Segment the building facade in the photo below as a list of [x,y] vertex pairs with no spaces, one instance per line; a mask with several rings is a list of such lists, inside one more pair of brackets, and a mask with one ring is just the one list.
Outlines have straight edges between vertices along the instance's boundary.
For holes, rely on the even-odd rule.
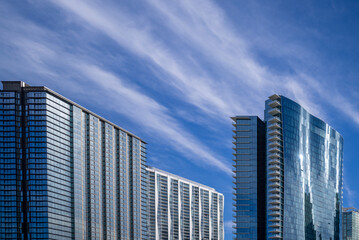
[[354,208],[344,208],[343,211],[342,220],[343,218],[343,240],[354,240],[359,239],[359,210]]
[[[259,214],[266,214],[266,239],[326,239],[339,240],[341,236],[342,181],[343,149],[343,139],[340,134],[326,123],[309,113],[297,103],[283,96],[275,94],[266,101],[265,106],[264,120],[265,124],[266,158],[265,164],[266,172],[266,191],[265,196],[257,195],[258,198],[266,197],[266,211]],[[249,202],[248,208],[255,208],[254,204]],[[239,148],[244,145],[238,141]],[[238,167],[238,171],[245,168]],[[257,164],[261,163],[258,159]]]
[[213,240],[224,240],[224,224],[223,219],[224,199],[222,194],[217,192],[212,188],[183,178],[155,168],[148,167],[148,221],[148,235],[150,240],[172,240],[176,239],[183,240],[200,240],[204,239]]
[[234,129],[234,143],[233,141],[234,159],[233,169],[235,182],[234,191],[234,212],[235,216],[234,225],[234,239],[265,239],[265,233],[266,217],[265,213],[266,205],[266,198],[264,197],[266,192],[265,143],[265,123],[256,116],[239,116],[237,117],[232,117]]
[[0,93],[0,206],[0,239],[146,239],[147,230],[146,225],[146,144],[141,139],[45,87],[32,87],[22,82],[3,82],[3,89]]
[[342,181],[343,149],[343,139],[341,135],[325,122],[312,115],[297,103],[283,96],[273,95],[266,101],[265,116],[265,121],[267,125],[267,179],[269,183],[272,178],[278,178],[277,184],[267,185],[267,207],[268,211],[267,232],[269,239],[328,239],[339,240],[341,235]]

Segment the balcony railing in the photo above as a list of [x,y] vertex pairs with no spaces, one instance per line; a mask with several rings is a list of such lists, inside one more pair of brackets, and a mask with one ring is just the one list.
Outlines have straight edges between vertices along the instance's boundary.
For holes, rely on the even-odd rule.
[[280,141],[273,141],[275,142],[271,142],[269,145],[270,148],[278,147],[282,146]]
[[274,223],[269,225],[270,228],[280,228],[281,226],[280,222],[274,222]]
[[280,101],[276,100],[274,100],[270,102],[269,105],[269,106],[273,107],[277,107],[282,105],[281,104]]
[[272,193],[277,194],[281,193],[281,189],[279,188],[272,188],[274,189],[270,189],[269,192]]
[[282,120],[278,117],[273,117],[268,120],[270,123],[280,123],[281,121]]
[[281,129],[282,128],[280,124],[276,123],[272,124],[270,124],[268,128],[271,129]]
[[276,170],[272,171],[268,174],[271,176],[278,176],[282,175],[280,171]]
[[269,211],[268,215],[269,214],[271,216],[281,216],[281,215],[280,211]]
[[282,149],[279,147],[273,147],[269,149],[269,152],[273,153],[277,153],[282,152]]
[[278,171],[281,170],[281,166],[278,164],[272,164],[274,165],[270,165],[268,168],[268,169],[273,171],[278,170]]
[[270,182],[269,187],[276,188],[281,187],[281,185],[277,182],[273,182],[275,183],[271,183]]
[[281,178],[277,176],[272,176],[267,179],[272,182],[277,182],[281,181]]
[[278,94],[274,94],[270,96],[269,99],[274,100],[280,99],[280,96]]
[[274,222],[281,222],[281,220],[282,222],[281,217],[272,217],[268,219],[269,221]]
[[281,197],[281,195],[279,194],[269,194],[269,198],[272,199],[280,199]]
[[268,131],[268,134],[271,136],[277,135],[281,135],[281,132],[277,129],[272,130]]
[[282,203],[280,199],[270,199],[269,198],[268,203],[274,205],[278,205]]
[[269,239],[281,239],[281,237],[282,239],[281,234],[271,234],[269,237]]
[[271,153],[270,155],[269,153],[269,158],[273,159],[278,158],[282,158],[281,154],[279,153]]
[[267,139],[272,142],[281,141],[282,140],[281,136],[277,135],[273,135],[275,136],[271,136]]
[[268,231],[271,233],[281,233],[280,227],[278,228],[273,228]]
[[279,158],[274,158],[276,159],[271,159],[267,162],[272,165],[275,164],[280,164],[281,162]]
[[279,108],[274,108],[268,112],[270,115],[274,116],[280,114],[281,112]]
[[281,206],[279,205],[272,205],[267,208],[270,210],[275,211],[279,210],[277,211],[281,210]]

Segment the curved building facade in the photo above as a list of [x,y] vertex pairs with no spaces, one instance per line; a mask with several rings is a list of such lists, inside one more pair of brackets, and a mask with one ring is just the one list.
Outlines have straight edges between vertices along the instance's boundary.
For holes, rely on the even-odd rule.
[[267,239],[326,239],[339,240],[341,235],[342,181],[343,149],[343,139],[341,135],[325,122],[312,115],[297,103],[283,96],[273,95],[266,101],[265,108],[266,136],[267,198]]

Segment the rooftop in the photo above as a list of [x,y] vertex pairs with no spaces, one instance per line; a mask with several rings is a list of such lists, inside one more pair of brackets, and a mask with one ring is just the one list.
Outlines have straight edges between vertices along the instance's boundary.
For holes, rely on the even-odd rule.
[[160,169],[155,168],[150,166],[148,166],[147,170],[150,171],[159,173],[179,180],[197,186],[201,188],[203,188],[207,190],[213,191],[221,195],[223,195],[223,194],[218,192],[213,188],[196,182],[179,176],[165,171]]
[[348,207],[350,208],[343,208],[343,212],[359,212],[359,210],[353,207]]
[[78,104],[72,101],[52,90],[44,86],[31,86],[26,83],[22,81],[1,81],[3,86],[2,92],[3,91],[22,91],[20,90],[29,91],[44,91],[49,93],[59,98],[64,101],[81,109],[85,112],[90,114],[111,125],[125,132],[129,135],[138,139],[143,142],[144,142],[142,139],[135,135],[122,128],[106,119],[98,115]]

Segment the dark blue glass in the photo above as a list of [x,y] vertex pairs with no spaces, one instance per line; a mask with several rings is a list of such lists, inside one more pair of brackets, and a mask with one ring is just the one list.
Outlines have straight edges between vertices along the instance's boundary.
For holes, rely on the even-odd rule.
[[235,128],[234,133],[234,162],[235,162],[233,171],[235,180],[234,193],[234,201],[235,224],[234,229],[235,239],[265,239],[265,184],[266,180],[265,175],[265,124],[256,116],[239,116],[231,118],[236,122],[233,124]]

